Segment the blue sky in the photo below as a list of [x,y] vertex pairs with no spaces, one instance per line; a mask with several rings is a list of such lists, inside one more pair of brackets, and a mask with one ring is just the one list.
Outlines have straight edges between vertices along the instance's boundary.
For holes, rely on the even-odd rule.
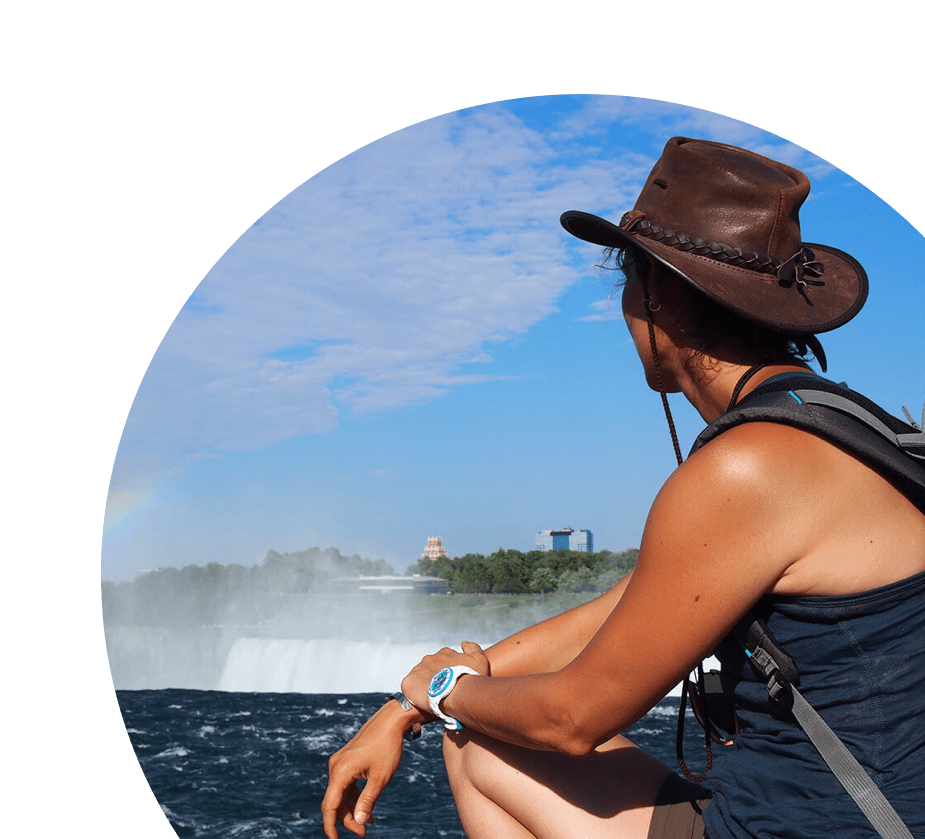
[[[557,223],[562,210],[584,209],[617,219],[628,208],[667,138],[679,134],[736,143],[799,167],[809,174],[814,188],[802,214],[804,239],[841,247],[863,262],[872,280],[869,304],[851,324],[823,338],[831,373],[898,412],[905,403],[919,416],[925,396],[925,348],[910,318],[925,308],[925,289],[911,266],[924,261],[925,240],[894,211],[842,171],[781,137],[713,113],[647,99],[611,96],[545,96],[479,106],[426,120],[367,144],[308,180],[260,217],[217,261],[169,327],[138,390],[120,444],[111,482],[103,546],[103,578],[121,580],[154,566],[260,561],[268,549],[291,551],[318,546],[390,561],[400,573],[419,556],[429,535],[441,535],[451,556],[506,547],[529,550],[537,530],[566,525],[593,530],[597,549],[637,546],[648,505],[674,463],[658,397],[646,389],[607,274],[595,268],[600,249],[569,238]],[[680,396],[672,398],[684,449],[702,425]]]

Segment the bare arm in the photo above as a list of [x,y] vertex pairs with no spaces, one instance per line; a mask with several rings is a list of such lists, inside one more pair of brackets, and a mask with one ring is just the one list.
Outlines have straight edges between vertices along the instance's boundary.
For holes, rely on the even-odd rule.
[[[645,529],[636,570],[614,607],[593,637],[574,659],[555,672],[488,678],[465,676],[443,703],[444,710],[475,729],[504,741],[538,749],[584,754],[635,722],[722,639],[750,606],[788,572],[793,563],[813,549],[819,538],[819,485],[826,478],[809,474],[800,447],[765,446],[767,434],[753,427],[734,430],[701,451],[676,471],[656,498]],[[423,701],[428,675],[426,666],[420,666],[402,683],[413,702]]]
[[632,576],[632,571],[609,591],[579,606],[520,631],[493,645],[485,651],[490,663],[491,676],[511,676],[555,672],[574,660],[598,631],[622,597]]
[[[403,750],[405,732],[413,725],[434,719],[416,709],[404,711],[396,700],[388,700],[361,728],[354,737],[329,759],[329,782],[321,807],[325,835],[330,839],[337,838],[337,823],[342,822],[347,829],[360,836],[365,836],[366,824],[372,822],[372,811],[378,796],[391,779],[399,765]],[[365,785],[360,789],[358,781],[364,781]]]

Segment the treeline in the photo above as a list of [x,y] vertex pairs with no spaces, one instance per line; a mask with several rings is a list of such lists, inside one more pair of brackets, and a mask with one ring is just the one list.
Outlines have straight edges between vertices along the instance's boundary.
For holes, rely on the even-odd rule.
[[[339,577],[395,575],[395,569],[385,560],[374,561],[357,555],[345,556],[337,548],[312,549],[284,554],[271,549],[260,564],[249,567],[238,564],[223,565],[216,562],[179,568],[165,567],[139,575],[133,582],[102,583],[103,616],[107,626],[125,625],[179,629],[199,626],[256,625],[285,622],[304,626],[332,619],[318,603],[330,596],[330,581]],[[405,572],[448,579],[451,593],[541,594],[552,592],[595,592],[608,590],[636,564],[637,549],[620,552],[522,551],[500,549],[491,555],[469,554],[456,558],[420,559]]]
[[610,551],[591,552],[534,550],[529,552],[500,549],[491,555],[469,554],[457,558],[441,557],[434,561],[422,557],[407,573],[438,577],[448,580],[450,591],[456,593],[546,593],[555,591],[584,592],[607,591],[636,565],[638,549],[629,549],[618,553]]
[[348,576],[379,576],[396,574],[394,568],[384,560],[374,561],[357,555],[345,556],[336,548],[312,549],[284,554],[270,549],[261,563],[250,567],[212,562],[204,566],[190,565],[180,569],[167,567],[144,573],[131,582],[116,583],[104,582],[102,588],[103,619],[108,623],[153,626],[186,626],[218,624],[230,619],[240,623],[258,623],[279,612],[279,600],[292,595],[304,594],[323,588],[332,578]]

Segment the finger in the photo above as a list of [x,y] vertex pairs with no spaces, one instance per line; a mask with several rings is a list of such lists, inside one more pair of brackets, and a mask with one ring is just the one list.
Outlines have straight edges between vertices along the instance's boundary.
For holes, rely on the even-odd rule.
[[[334,794],[329,790],[326,794],[322,802],[321,808],[324,832],[327,839],[338,839],[338,833],[336,825],[337,821],[337,811],[340,804],[340,795]],[[335,796],[337,799],[336,804],[334,800]]]
[[366,825],[357,823],[352,813],[346,812],[342,820],[345,828],[351,832],[361,837],[366,837]]
[[361,836],[365,835],[365,828],[354,823],[352,810],[360,794],[355,781],[345,787],[329,786],[321,805],[324,831],[327,839],[338,839],[337,822],[341,821],[348,830]]
[[374,824],[373,809],[387,780],[377,777],[370,777],[363,789],[359,794],[353,809],[353,817],[358,825]]
[[328,839],[336,839],[338,835],[337,830],[337,822],[341,822],[348,831],[361,837],[366,836],[366,824],[375,824],[375,818],[371,816],[366,820],[365,824],[358,823],[354,814],[346,803],[341,805],[336,814],[335,818],[332,822],[330,827],[325,826],[325,832]]
[[458,651],[448,647],[444,647],[434,653],[424,656],[418,666],[430,667],[442,663],[445,659],[447,655],[458,655]]
[[321,805],[324,831],[327,839],[337,839],[338,835],[337,826],[338,816],[343,822],[345,814],[349,811],[349,805],[346,799],[350,799],[350,791],[356,787],[352,784],[346,788],[338,787],[331,784],[327,789]]
[[474,668],[482,675],[490,675],[490,663],[486,654],[479,644],[467,641],[463,641],[461,645],[464,653],[475,661]]

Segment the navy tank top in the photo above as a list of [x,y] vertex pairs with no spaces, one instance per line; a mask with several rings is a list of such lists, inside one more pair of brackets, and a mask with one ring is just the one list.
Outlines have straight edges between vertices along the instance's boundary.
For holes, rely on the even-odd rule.
[[[849,596],[803,597],[763,596],[757,609],[780,644],[795,659],[800,673],[799,689],[870,774],[917,839],[925,839],[925,572],[890,585]],[[788,711],[772,706],[765,687],[747,662],[741,645],[730,637],[716,650],[723,669],[741,680],[735,690],[740,726],[733,752],[706,783],[713,791],[713,800],[703,813],[708,839],[806,839],[810,837],[869,838],[875,835],[870,823],[830,771]]]

